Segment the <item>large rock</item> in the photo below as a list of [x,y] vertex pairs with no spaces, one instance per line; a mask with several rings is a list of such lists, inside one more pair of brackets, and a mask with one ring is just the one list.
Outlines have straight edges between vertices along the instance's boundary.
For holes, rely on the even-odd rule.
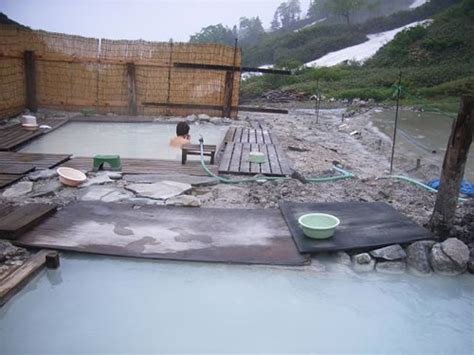
[[450,238],[441,243],[437,243],[431,248],[430,261],[432,267],[435,272],[445,275],[457,275],[466,271],[469,260],[469,248],[462,242],[455,238]]
[[113,192],[117,191],[118,190],[112,187],[102,186],[89,186],[91,187],[84,188],[81,192],[79,199],[83,201],[98,201],[100,200],[107,195],[112,193]]
[[397,244],[393,245],[392,245],[374,250],[370,251],[370,255],[375,258],[389,261],[400,260],[405,259],[407,255],[401,246]]
[[170,206],[191,207],[200,207],[201,205],[200,199],[196,197],[191,195],[180,195],[166,200],[166,205]]
[[64,186],[57,180],[50,180],[43,184],[41,184],[37,183],[34,188],[33,194],[30,196],[35,197],[48,197],[53,196]]
[[127,191],[117,190],[115,191],[110,192],[112,193],[107,194],[101,198],[101,201],[104,202],[110,203],[123,201],[127,201],[131,198],[133,198],[133,194]]
[[35,171],[29,174],[28,177],[31,181],[35,181],[43,179],[46,179],[57,176],[57,174],[56,170],[52,169],[44,169],[46,170],[41,170]]
[[396,261],[387,261],[377,262],[377,263],[375,267],[376,271],[383,273],[396,274],[400,274],[405,272],[406,268],[406,262],[403,260],[398,260]]
[[164,181],[171,181],[189,184],[194,187],[198,187],[215,185],[219,183],[218,179],[212,177],[198,176],[193,176],[181,174],[166,175],[156,174],[128,174],[124,175],[124,179],[128,182],[139,183],[154,183]]
[[11,199],[26,195],[27,194],[31,192],[33,188],[33,182],[29,181],[21,181],[8,188],[8,189],[3,192],[2,196],[5,198]]
[[343,251],[340,251],[335,254],[335,262],[339,264],[347,265],[351,265],[351,258],[347,253]]
[[358,272],[366,272],[373,271],[375,266],[375,260],[367,253],[363,253],[355,255],[352,258],[354,270]]
[[430,256],[429,258],[431,248],[436,243],[433,241],[417,241],[406,248],[407,257],[407,261],[408,267],[418,273],[425,274],[431,274]]
[[90,178],[79,186],[81,188],[86,188],[93,185],[102,185],[108,183],[112,183],[113,181],[110,177],[104,174],[101,174],[94,177]]
[[192,185],[188,184],[170,181],[162,181],[157,183],[149,184],[133,184],[126,186],[126,190],[127,189],[135,193],[138,197],[144,197],[159,200],[165,200],[170,198],[176,196],[180,195],[192,189]]

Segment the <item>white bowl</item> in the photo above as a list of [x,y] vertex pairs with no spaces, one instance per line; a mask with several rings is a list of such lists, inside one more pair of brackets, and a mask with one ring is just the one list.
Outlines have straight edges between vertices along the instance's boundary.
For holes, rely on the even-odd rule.
[[23,128],[24,128],[28,130],[37,130],[39,126],[37,125],[39,124],[33,123],[35,124],[31,123],[24,123],[22,124]]
[[37,122],[36,117],[32,115],[23,115],[22,118],[22,123],[27,124],[35,124],[36,126]]
[[77,186],[87,180],[87,178],[85,174],[80,171],[79,170],[67,167],[61,167],[57,169],[57,172],[59,176],[59,180],[64,184],[68,186]]

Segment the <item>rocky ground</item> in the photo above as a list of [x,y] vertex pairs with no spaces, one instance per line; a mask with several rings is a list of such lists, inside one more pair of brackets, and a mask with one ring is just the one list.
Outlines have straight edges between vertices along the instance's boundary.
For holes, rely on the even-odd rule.
[[[382,201],[388,203],[405,215],[424,226],[428,223],[435,201],[435,194],[410,184],[389,178],[391,139],[377,130],[370,122],[371,108],[346,108],[322,110],[317,121],[312,109],[300,108],[296,105],[292,105],[289,115],[257,114],[240,114],[239,119],[231,124],[250,127],[252,122],[258,120],[268,126],[277,137],[297,172],[303,177],[315,177],[333,175],[331,168],[335,162],[355,174],[355,178],[323,183],[304,183],[297,179],[239,184],[219,184],[213,178],[192,178],[184,176],[134,175],[123,176],[119,173],[106,173],[90,174],[88,182],[79,188],[66,187],[59,183],[55,171],[45,171],[32,173],[22,181],[3,191],[0,197],[0,202],[8,204],[20,204],[34,202],[54,203],[61,206],[76,200],[132,203],[138,207],[145,204],[231,208],[275,208],[281,199],[295,202]],[[441,240],[449,239],[443,243],[428,242],[415,244],[404,249],[399,246],[393,246],[398,253],[396,257],[374,252],[351,255],[338,253],[337,260],[348,261],[362,271],[375,269],[379,271],[396,272],[405,270],[407,265],[420,272],[436,271],[447,274],[457,274],[473,267],[474,253],[474,205],[472,201],[458,205],[456,225],[450,235],[439,236]],[[439,172],[439,167],[427,159],[420,168],[414,169],[417,157],[408,151],[396,153],[394,174],[403,174],[423,181]],[[202,115],[184,118],[191,122],[206,121],[212,124],[229,124],[228,120],[207,117]],[[176,118],[160,118],[159,120],[175,122]],[[469,243],[471,248],[469,257]]]

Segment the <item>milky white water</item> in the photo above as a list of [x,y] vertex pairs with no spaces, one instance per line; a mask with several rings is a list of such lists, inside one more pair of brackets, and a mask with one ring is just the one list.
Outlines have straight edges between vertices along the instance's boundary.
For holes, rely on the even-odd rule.
[[[77,156],[94,156],[98,154],[116,154],[126,158],[141,158],[175,160],[181,160],[181,150],[169,147],[170,138],[176,135],[176,124],[149,123],[137,122],[132,123],[98,122],[70,122],[54,131],[34,140],[22,149],[21,152],[38,153],[63,154],[67,153]],[[198,144],[199,134],[203,136],[205,144],[221,144],[228,127],[209,124],[190,124],[191,143]],[[200,158],[194,156],[190,158]]]
[[320,58],[305,64],[305,66],[311,67],[332,66],[339,64],[345,61],[350,61],[352,60],[362,62],[370,58],[382,47],[389,42],[394,39],[397,34],[405,29],[430,22],[430,20],[414,22],[405,26],[394,29],[389,31],[367,35],[369,40],[361,44],[345,48],[344,49],[329,53]]
[[356,274],[349,267],[332,263],[327,265],[329,271],[321,272],[298,269],[199,263],[144,261],[130,259],[68,254],[62,256],[60,270],[49,270],[42,273],[0,310],[0,354],[18,354],[167,353],[174,352],[197,353],[293,353],[342,352],[435,354],[474,354],[474,279],[472,275],[453,277],[370,274]]

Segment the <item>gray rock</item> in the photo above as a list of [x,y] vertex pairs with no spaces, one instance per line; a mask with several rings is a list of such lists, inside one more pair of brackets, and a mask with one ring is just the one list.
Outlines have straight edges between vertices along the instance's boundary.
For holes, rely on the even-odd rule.
[[210,118],[210,123],[218,125],[219,124],[222,122],[222,118],[218,117],[214,117]]
[[201,205],[200,199],[196,197],[191,195],[180,195],[166,200],[166,205],[170,206],[191,207],[200,207]]
[[108,176],[104,174],[101,174],[94,177],[90,178],[79,186],[79,188],[86,188],[90,186],[97,185],[102,185],[104,184],[113,182],[113,180]]
[[89,186],[91,187],[84,188],[81,192],[79,199],[82,201],[98,201],[100,200],[107,195],[115,191],[117,191],[118,190],[112,187],[100,186]]
[[46,179],[57,176],[57,174],[56,170],[52,169],[44,169],[46,170],[41,170],[35,171],[33,172],[28,175],[29,180],[34,181],[43,180],[41,179]]
[[193,114],[189,115],[184,119],[189,122],[193,122],[198,119],[197,115]]
[[443,252],[461,268],[466,268],[469,260],[470,254],[468,246],[460,240],[456,238],[450,238],[441,243],[441,248]]
[[405,259],[407,255],[401,246],[397,244],[393,245],[392,245],[371,251],[370,250],[370,255],[375,258],[390,261]]
[[95,174],[97,175],[95,176],[101,176],[103,175],[108,177],[113,180],[117,180],[122,179],[122,173],[118,171],[103,171]]
[[126,201],[134,204],[138,206],[151,205],[164,205],[164,201],[155,200],[146,198],[133,197],[133,198],[126,199],[128,200]]
[[36,198],[37,197],[46,197],[53,196],[64,186],[57,180],[52,180],[50,181],[49,181],[44,184],[36,184],[34,188],[33,194],[31,196]]
[[362,253],[353,256],[353,262],[357,264],[367,264],[371,262],[372,260],[372,258],[370,254],[366,253]]
[[432,272],[429,257],[431,248],[436,243],[433,241],[419,241],[409,245],[406,249],[407,257],[407,261],[408,267],[416,272],[423,274],[429,274]]
[[346,252],[340,251],[338,252],[337,252],[335,256],[336,258],[335,262],[341,264],[346,265],[351,265],[351,258]]
[[197,116],[199,120],[204,121],[209,121],[210,117],[209,115],[205,114],[200,114]]
[[154,183],[164,181],[171,181],[189,184],[194,187],[212,186],[218,184],[219,180],[211,177],[201,176],[193,176],[181,174],[166,175],[156,174],[127,174],[122,178],[128,182],[139,183]]
[[[467,264],[469,260],[469,255],[463,247],[468,248],[465,244],[454,238],[449,238],[457,241],[451,241],[447,243],[448,240],[442,243],[437,243],[433,245],[430,255],[430,264],[434,271],[440,274],[447,275],[457,275],[467,271]],[[443,248],[443,246],[446,242],[446,244]]]
[[8,189],[3,192],[2,196],[5,198],[11,199],[26,195],[27,194],[31,192],[33,188],[33,182],[29,181],[21,181],[8,188]]
[[101,201],[108,203],[124,201],[129,199],[133,197],[134,196],[130,193],[126,191],[117,190],[115,191],[110,192],[112,193],[107,194],[101,198]]
[[138,197],[143,197],[160,200],[165,200],[170,198],[176,196],[180,195],[192,189],[192,185],[188,184],[170,181],[162,181],[151,184],[132,184],[125,187],[126,189],[131,191],[135,193]]
[[406,270],[406,262],[403,260],[398,260],[396,261],[385,261],[377,262],[376,266],[375,267],[376,271],[384,273],[395,274],[400,274],[405,272]]

